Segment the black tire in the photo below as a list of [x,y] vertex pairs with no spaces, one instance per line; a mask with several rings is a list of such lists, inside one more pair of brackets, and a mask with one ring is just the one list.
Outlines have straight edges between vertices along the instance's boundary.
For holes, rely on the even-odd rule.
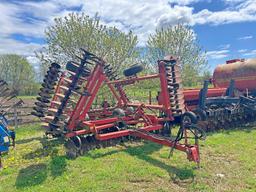
[[181,122],[183,125],[188,124],[196,124],[198,122],[197,115],[194,113],[190,111],[188,111],[184,113],[181,118]]
[[124,117],[125,115],[124,109],[123,111],[121,108],[116,108],[115,110],[114,108],[112,115],[115,117]]
[[133,114],[135,111],[136,110],[132,107],[127,107],[126,110],[128,114]]
[[82,146],[81,139],[80,137],[77,136],[70,138],[69,137],[68,142],[67,140],[65,144],[66,152],[67,157],[71,159],[75,159],[79,154],[79,152]]
[[127,69],[123,71],[123,74],[127,77],[135,75],[143,70],[143,67],[140,65],[136,64]]
[[197,119],[200,121],[205,121],[207,119],[207,115],[205,111],[201,109],[196,109],[192,112],[195,113],[197,115]]

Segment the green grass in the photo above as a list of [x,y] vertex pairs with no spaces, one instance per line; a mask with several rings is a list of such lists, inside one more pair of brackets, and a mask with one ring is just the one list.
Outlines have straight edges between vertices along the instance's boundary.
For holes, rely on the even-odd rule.
[[171,159],[167,159],[169,152],[169,148],[160,146],[156,144],[145,142],[96,150],[74,160],[66,159],[63,147],[60,141],[48,141],[43,138],[43,132],[38,125],[31,125],[29,126],[21,127],[17,129],[17,147],[2,159],[5,167],[0,173],[0,191],[8,192],[23,191],[29,192],[52,191],[117,191],[182,191],[256,191],[256,130],[245,128],[241,130],[233,130],[215,133],[210,135],[205,142],[201,142],[201,168],[197,170],[195,164],[186,160],[186,156],[183,152],[176,151]]
[[18,98],[23,99],[36,99],[37,95],[33,95],[29,96],[18,96]]

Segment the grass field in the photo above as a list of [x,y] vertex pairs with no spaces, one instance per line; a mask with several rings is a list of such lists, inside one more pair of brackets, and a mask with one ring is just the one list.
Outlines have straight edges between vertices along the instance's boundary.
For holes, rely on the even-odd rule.
[[74,160],[70,160],[65,157],[64,150],[61,142],[53,141],[50,142],[43,139],[43,132],[38,125],[31,125],[29,126],[21,127],[17,129],[17,145],[15,149],[10,152],[8,156],[5,156],[3,161],[5,168],[0,171],[0,191],[8,192],[23,191],[39,192],[42,191],[75,191],[79,192],[94,191],[164,191],[256,191],[256,130],[246,127],[241,130],[233,130],[220,132],[209,135],[206,141],[201,142],[201,168],[197,170],[195,164],[187,161],[185,156],[182,152],[176,151],[171,159],[168,159],[169,148],[146,142],[144,142],[96,150]]

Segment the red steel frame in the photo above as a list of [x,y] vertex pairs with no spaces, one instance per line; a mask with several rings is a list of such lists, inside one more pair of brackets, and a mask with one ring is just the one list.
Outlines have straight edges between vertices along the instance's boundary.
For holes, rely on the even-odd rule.
[[[199,162],[199,150],[198,141],[193,144],[188,144],[187,139],[185,139],[185,144],[181,144],[181,143],[159,137],[148,133],[150,131],[163,129],[163,122],[167,121],[170,122],[175,120],[170,109],[170,100],[167,88],[167,84],[165,66],[165,62],[160,60],[158,64],[159,68],[159,74],[148,75],[141,77],[132,77],[122,80],[110,81],[104,72],[104,67],[105,63],[103,62],[97,64],[85,84],[84,88],[89,94],[81,96],[72,112],[66,127],[68,131],[66,138],[93,133],[98,140],[106,140],[131,135],[145,139],[163,145],[174,148],[187,153],[188,160]],[[107,85],[117,101],[117,107],[126,108],[124,107],[132,106],[136,108],[135,114],[127,115],[124,117],[106,117],[102,119],[86,121],[84,117],[91,112],[103,113],[104,110],[95,110],[90,111],[93,102],[99,90],[103,83]],[[148,79],[154,79],[156,78],[160,78],[161,98],[161,104],[157,105],[138,103],[134,103],[130,102],[121,86],[123,85],[134,84],[134,83]],[[126,129],[108,133],[99,133],[103,130],[116,126],[116,122],[124,122],[128,125],[144,124],[141,128],[131,129]],[[198,99],[199,89],[192,90],[184,90],[185,101],[194,100]],[[156,109],[165,113],[167,117],[161,118],[144,113],[144,109]],[[225,89],[209,89],[208,94],[211,96],[215,96],[222,95],[225,91]],[[85,127],[83,130],[75,130],[78,125],[81,127],[81,125]]]

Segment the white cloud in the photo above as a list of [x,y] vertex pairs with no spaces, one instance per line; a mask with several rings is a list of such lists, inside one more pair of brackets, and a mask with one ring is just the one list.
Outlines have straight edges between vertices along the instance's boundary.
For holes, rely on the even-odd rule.
[[223,3],[230,4],[236,4],[244,2],[244,0],[222,0],[225,2]]
[[[134,31],[138,35],[140,42],[145,43],[146,40],[149,34],[154,32],[156,27],[164,27],[175,24],[180,23],[185,23],[190,25],[203,24],[212,24],[216,25],[223,24],[238,22],[249,21],[256,21],[256,9],[253,8],[256,2],[249,1],[245,5],[245,1],[237,6],[232,10],[227,9],[222,11],[213,12],[205,9],[195,14],[192,6],[186,6],[198,1],[168,1],[174,3],[180,2],[173,6],[169,6],[167,0],[160,0],[157,4],[152,0],[145,1],[141,0],[134,1],[134,0],[127,1],[101,0],[98,1],[92,1],[84,6],[83,10],[93,16],[96,10],[102,18],[107,23],[113,24],[113,20],[117,26],[122,29],[127,29],[127,26]],[[252,10],[249,13],[248,9]],[[129,10],[133,10],[132,12]]]
[[190,4],[199,2],[201,0],[169,0],[169,3],[174,3],[180,5],[190,5]]
[[150,0],[146,1],[142,0],[133,0],[127,1],[123,0],[119,1],[111,0],[99,0],[89,2],[83,6],[82,10],[92,16],[97,12],[98,12],[102,19],[104,23],[108,23],[112,25],[113,23],[121,29],[125,29],[127,32],[130,28],[137,34],[139,39],[142,44],[145,43],[147,38],[150,33],[153,33],[156,28],[179,23],[179,22],[190,23],[192,22],[191,18],[193,8],[185,6],[181,6],[181,4],[187,4],[193,1],[187,1],[183,3],[180,1],[171,1],[174,2],[180,2],[179,5],[170,6],[167,0],[160,0],[156,2],[155,0]]
[[0,38],[0,46],[1,44],[0,50],[0,54],[4,54],[13,53],[21,55],[28,56],[33,55],[34,51],[39,50],[42,46],[42,45],[35,43],[26,43],[19,41],[14,40],[9,38]]
[[239,53],[243,53],[247,52],[247,49],[242,49],[238,50]]
[[252,37],[254,36],[251,35],[247,36],[239,37],[238,40],[246,40],[254,38]]
[[[223,10],[214,12],[205,9],[196,13],[192,4],[204,0],[158,0],[157,2],[154,0],[118,0],[95,0],[91,1],[81,0],[60,0],[30,1],[14,1],[15,3],[4,1],[0,1],[0,13],[1,11],[0,24],[1,28],[0,33],[0,53],[11,51],[26,55],[31,54],[37,49],[41,47],[41,44],[31,43],[24,43],[10,39],[10,35],[19,33],[25,36],[39,37],[43,37],[44,33],[45,27],[52,23],[54,17],[63,16],[72,11],[70,8],[77,6],[81,6],[82,11],[91,16],[98,12],[103,22],[104,23],[118,28],[127,32],[131,29],[137,34],[141,44],[145,44],[149,34],[153,33],[157,27],[164,27],[180,23],[185,23],[190,25],[207,24],[213,24],[215,25],[247,21],[256,21],[256,0],[221,0],[228,4],[235,4],[231,7]],[[224,50],[229,48],[228,46],[220,48]],[[217,57],[224,57],[220,53]]]
[[223,50],[224,49],[228,49],[232,46],[229,44],[222,44],[224,45],[220,45],[219,48]]
[[229,7],[227,9],[220,11],[213,12],[208,10],[209,9],[205,9],[193,15],[195,24],[212,24],[216,25],[232,23],[250,21],[256,21],[256,1],[254,0],[222,0],[225,2],[231,4],[231,3],[236,5],[235,6]]
[[[66,14],[71,11],[63,9],[60,3],[66,3],[64,2],[55,0],[53,1],[32,2],[30,1],[18,1],[14,3],[7,2],[0,2],[0,13],[1,11],[0,24],[1,28],[0,33],[0,54],[13,53],[26,56],[30,63],[34,65],[38,64],[38,61],[35,56],[34,52],[42,48],[43,45],[39,43],[33,43],[33,38],[43,38],[45,28],[53,22],[53,18],[61,15]],[[10,36],[15,34],[21,34],[26,41],[26,42],[15,40]],[[71,0],[69,3],[71,4]]]
[[244,53],[243,56],[248,57],[246,56],[253,57],[251,56],[256,56],[256,50],[251,50],[251,51]]
[[208,51],[206,54],[206,55],[208,58],[209,59],[220,59],[228,57],[228,53],[231,51],[227,50],[219,50],[221,51],[217,50],[215,51]]
[[47,24],[47,22],[41,20],[37,20],[32,18],[25,20],[22,17],[23,14],[25,14],[24,11],[23,6],[19,6],[15,4],[7,3],[0,3],[0,13],[1,11],[0,24],[1,28],[0,33],[0,37],[3,36],[9,36],[7,35],[18,33],[26,35],[30,35],[36,37],[42,36],[45,28]]

